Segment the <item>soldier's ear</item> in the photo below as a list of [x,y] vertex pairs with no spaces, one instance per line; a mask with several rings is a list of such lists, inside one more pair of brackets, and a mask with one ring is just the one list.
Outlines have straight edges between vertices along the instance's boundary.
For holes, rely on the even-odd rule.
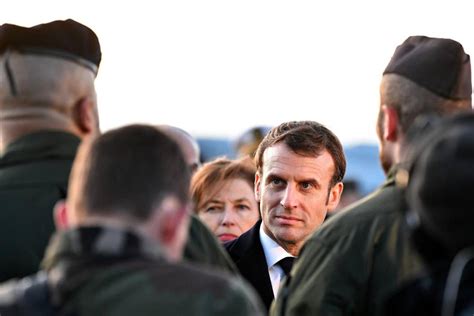
[[96,132],[98,124],[98,119],[96,114],[95,103],[91,98],[86,97],[77,101],[73,109],[72,117],[75,124],[82,134],[91,134]]
[[178,261],[181,259],[183,250],[188,236],[188,232],[190,205],[183,205],[177,198],[170,196],[163,199],[162,203],[155,210],[151,216],[144,225],[145,231],[155,240],[159,241],[168,259],[172,261]]
[[57,231],[64,230],[68,228],[69,228],[69,222],[67,212],[67,208],[65,200],[60,200],[55,204],[53,213],[54,221],[56,228]]
[[381,136],[384,140],[389,141],[395,141],[397,138],[398,134],[398,126],[399,120],[397,112],[393,107],[385,105],[382,105],[381,109],[382,111],[383,117],[382,134]]

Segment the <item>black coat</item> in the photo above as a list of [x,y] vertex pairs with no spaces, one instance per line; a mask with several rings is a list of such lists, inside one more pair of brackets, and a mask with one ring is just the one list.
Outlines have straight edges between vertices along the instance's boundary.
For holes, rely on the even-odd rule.
[[237,238],[224,244],[226,249],[244,278],[255,288],[267,309],[269,309],[274,297],[266,260],[262,245],[260,241],[259,232],[261,221],[258,221],[251,229]]

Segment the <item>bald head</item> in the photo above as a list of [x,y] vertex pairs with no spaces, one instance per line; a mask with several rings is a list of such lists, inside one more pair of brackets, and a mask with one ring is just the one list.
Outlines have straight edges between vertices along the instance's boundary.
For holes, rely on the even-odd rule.
[[5,55],[0,55],[0,65],[8,65],[8,67],[0,67],[0,151],[9,144],[21,136],[41,130],[59,130],[75,134],[80,138],[99,131],[96,94],[94,85],[95,73],[89,69],[69,60],[52,56],[27,54],[12,51]]
[[94,84],[95,75],[92,71],[69,60],[48,56],[23,54],[15,52],[11,52],[8,56],[0,56],[2,64],[8,62],[8,67],[0,67],[0,80],[3,84],[0,87],[0,105],[5,110],[11,107],[16,109],[37,107],[50,108],[54,108],[64,112],[76,102],[80,98],[88,97],[94,100],[96,99]]
[[192,172],[195,172],[199,167],[201,165],[200,160],[200,150],[199,146],[197,142],[189,133],[184,130],[174,126],[166,125],[158,125],[157,128],[166,134],[170,137],[177,142],[183,152],[186,161]]

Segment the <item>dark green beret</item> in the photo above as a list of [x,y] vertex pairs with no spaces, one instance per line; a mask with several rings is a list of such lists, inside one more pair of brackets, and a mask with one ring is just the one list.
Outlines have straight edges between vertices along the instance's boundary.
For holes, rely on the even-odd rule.
[[472,92],[470,56],[465,53],[461,44],[451,39],[436,38],[432,38],[424,36],[410,36],[395,50],[394,54],[384,72],[384,74],[394,73],[403,76],[436,94],[445,98],[457,100],[462,99],[470,99]]
[[0,28],[0,54],[4,53],[8,50],[15,50],[25,53],[40,54],[58,57],[68,59],[81,64],[96,72],[99,66],[101,59],[101,51],[99,42],[95,33],[88,27],[71,19],[64,21],[60,20],[38,25],[28,28],[10,24],[3,24]]

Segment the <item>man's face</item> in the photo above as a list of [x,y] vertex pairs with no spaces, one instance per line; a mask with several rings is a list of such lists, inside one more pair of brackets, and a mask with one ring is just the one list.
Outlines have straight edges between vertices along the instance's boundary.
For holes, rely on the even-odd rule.
[[342,182],[329,189],[331,179],[334,173],[335,167],[332,157],[326,149],[317,157],[307,157],[296,154],[283,143],[278,143],[266,149],[263,155],[263,161],[261,174],[257,173],[255,189],[256,197],[260,204],[264,231],[281,246],[294,255],[298,255],[305,239],[317,229],[324,220],[328,210],[332,210],[337,206],[342,189]]

